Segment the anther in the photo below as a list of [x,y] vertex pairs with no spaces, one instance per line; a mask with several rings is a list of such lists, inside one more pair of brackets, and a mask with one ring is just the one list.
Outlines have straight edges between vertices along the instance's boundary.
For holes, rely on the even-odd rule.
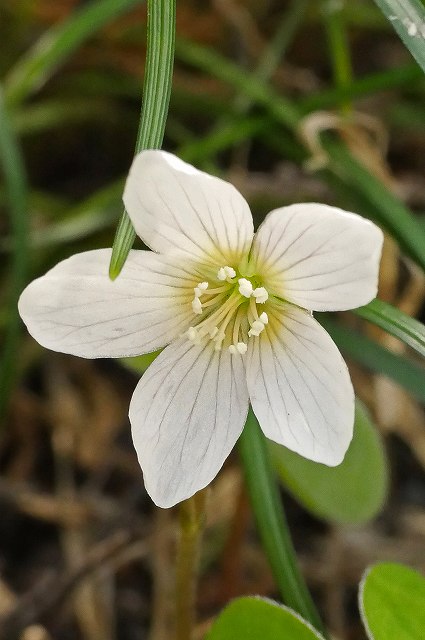
[[238,281],[239,287],[239,293],[245,297],[250,298],[253,293],[253,290],[252,283],[248,280],[244,278],[240,278]]
[[269,321],[268,316],[266,312],[262,312],[259,317],[259,320],[265,325],[267,325]]
[[249,337],[254,336],[259,336],[260,334],[264,329],[265,325],[262,321],[258,320],[255,320],[252,324],[250,330],[248,331],[248,335]]
[[240,355],[244,355],[247,351],[248,348],[246,343],[242,342],[238,342],[237,345],[233,344],[228,347],[229,352],[233,355],[239,353]]
[[261,304],[266,302],[268,298],[268,294],[267,290],[263,287],[255,288],[252,292],[252,296],[255,298],[256,302]]
[[189,340],[195,343],[197,343],[199,340],[199,336],[197,331],[195,327],[189,327],[186,334]]
[[248,348],[247,344],[244,342],[238,342],[236,346],[236,351],[237,349],[238,353],[242,355],[246,353]]
[[217,279],[221,281],[227,280],[226,279],[227,275],[226,274],[224,267],[222,267],[218,270],[217,275]]
[[228,266],[224,266],[219,269],[217,273],[217,278],[222,281],[226,280],[229,282],[236,276],[236,272],[232,267]]
[[194,313],[200,315],[198,314],[202,314],[202,304],[198,297],[194,296],[196,297],[192,300],[192,308]]
[[206,289],[208,289],[209,283],[207,282],[201,282],[195,287],[194,288],[194,293],[196,298],[198,298],[201,296],[202,296]]

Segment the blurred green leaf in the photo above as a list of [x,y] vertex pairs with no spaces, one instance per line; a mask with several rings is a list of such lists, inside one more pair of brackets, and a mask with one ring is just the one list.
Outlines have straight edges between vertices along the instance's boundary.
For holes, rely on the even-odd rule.
[[343,101],[348,99],[353,100],[359,97],[404,86],[411,87],[413,83],[423,80],[423,75],[421,69],[414,63],[381,72],[372,73],[353,80],[346,86],[344,86],[322,90],[307,96],[299,101],[298,107],[304,115],[317,110],[331,108]]
[[24,162],[19,143],[12,128],[8,112],[3,99],[3,94],[0,88],[0,164],[4,178],[6,190],[6,198],[12,234],[12,249],[9,305],[6,320],[6,329],[4,343],[0,365],[0,416],[4,411],[8,401],[9,393],[12,387],[15,371],[17,342],[19,337],[20,325],[17,308],[18,297],[26,283],[28,266],[28,238],[29,234],[28,215],[28,192],[26,172]]
[[359,316],[375,324],[402,341],[423,356],[425,356],[425,327],[423,324],[387,303],[376,299],[367,305],[359,308],[354,311]]
[[[369,204],[367,213],[376,219],[392,233],[407,253],[425,269],[425,231],[413,215],[396,196],[391,193],[379,179],[373,176],[369,170],[358,162],[343,143],[327,135],[320,138],[330,160],[330,172],[339,179],[347,183],[350,188],[362,196]],[[254,74],[241,69],[234,63],[210,48],[179,38],[176,44],[176,55],[184,62],[204,71],[228,84],[234,89],[247,96],[255,103],[264,107],[268,113],[274,120],[290,130],[298,137],[302,115],[293,102],[278,93],[266,82]],[[273,131],[273,137],[279,141],[279,136]],[[306,159],[306,149],[302,157]],[[325,171],[324,178],[329,178]]]
[[388,470],[386,456],[380,437],[371,422],[370,417],[361,403],[357,402],[353,439],[342,463],[336,467],[331,467],[308,460],[280,445],[270,442],[270,447],[273,463],[283,483],[300,502],[315,515],[329,521],[343,523],[360,523],[368,520],[377,514],[382,507],[388,492]]
[[423,640],[425,636],[425,579],[417,572],[403,565],[392,563],[381,563],[370,568],[364,575],[359,592],[359,604],[364,624],[370,640]]
[[140,375],[144,373],[149,366],[155,359],[159,354],[161,350],[158,350],[153,352],[134,357],[122,358],[120,360],[124,367]]
[[344,355],[352,358],[373,372],[379,373],[388,377],[400,385],[420,401],[425,403],[425,367],[403,355],[393,352],[366,336],[354,330],[331,319],[326,314],[318,314],[315,316],[331,336]]
[[348,185],[350,189],[364,197],[370,205],[366,213],[387,229],[399,242],[401,247],[425,270],[425,232],[417,219],[407,207],[376,177],[368,169],[357,160],[347,147],[331,136],[323,135],[321,139],[330,160],[330,169],[334,174]]
[[425,73],[425,51],[424,42],[425,20],[425,9],[420,0],[375,0],[375,2],[395,29],[401,39]]
[[14,106],[26,98],[45,84],[61,64],[74,53],[83,42],[92,36],[106,24],[143,1],[141,0],[95,0],[75,11],[69,18],[45,32],[32,48],[28,50],[10,71],[5,81],[5,97],[7,104]]
[[322,636],[292,610],[275,602],[257,597],[245,597],[232,601],[218,617],[204,640],[324,640]]

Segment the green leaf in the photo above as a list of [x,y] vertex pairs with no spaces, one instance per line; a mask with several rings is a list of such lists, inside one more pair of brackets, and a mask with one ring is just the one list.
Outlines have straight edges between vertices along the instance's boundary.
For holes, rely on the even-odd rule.
[[421,355],[425,357],[425,326],[421,323],[389,304],[377,299],[367,305],[356,309],[355,313],[361,317],[375,324],[394,336],[401,340]]
[[408,567],[394,563],[381,563],[370,568],[364,575],[359,592],[359,605],[363,621],[370,640],[423,640],[425,636],[425,580],[423,576]]
[[331,467],[308,460],[278,444],[270,443],[272,458],[276,469],[283,483],[300,502],[315,515],[330,521],[342,523],[357,523],[366,521],[378,513],[386,498],[388,487],[388,473],[387,462],[383,446],[376,430],[371,423],[368,415],[361,403],[357,401],[354,432],[354,436],[343,462],[338,467]]
[[65,62],[82,43],[109,22],[138,4],[140,4],[142,0],[96,0],[76,11],[66,20],[48,30],[10,71],[5,81],[5,95],[7,103],[15,105],[24,100],[43,85],[53,74],[59,66]]
[[420,0],[375,0],[375,2],[391,23],[401,39],[425,73],[425,50],[423,36],[423,31],[425,27],[425,9]]
[[289,608],[269,600],[253,597],[243,597],[230,603],[219,616],[206,636],[206,640],[324,640],[322,636],[305,621]]

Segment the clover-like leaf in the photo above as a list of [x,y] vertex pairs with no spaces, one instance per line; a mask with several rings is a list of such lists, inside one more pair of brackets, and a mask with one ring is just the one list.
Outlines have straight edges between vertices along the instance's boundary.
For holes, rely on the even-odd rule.
[[235,600],[228,605],[218,617],[210,631],[206,636],[206,640],[324,640],[322,636],[292,610],[271,600],[257,597],[244,597]]
[[366,521],[378,513],[386,498],[388,487],[388,470],[385,452],[380,438],[364,406],[358,401],[356,407],[354,435],[343,462],[337,467],[329,467],[306,459],[284,447],[272,443],[270,444],[275,467],[283,483],[304,506],[315,515],[330,521],[345,523],[357,523]]
[[363,621],[370,640],[423,640],[425,636],[425,578],[411,568],[395,563],[380,563],[369,569],[364,575],[359,592],[359,605]]

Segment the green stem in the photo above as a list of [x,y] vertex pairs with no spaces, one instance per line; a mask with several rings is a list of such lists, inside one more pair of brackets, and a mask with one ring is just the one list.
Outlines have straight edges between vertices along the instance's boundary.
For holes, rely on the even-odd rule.
[[19,336],[20,324],[17,309],[18,298],[26,282],[28,263],[28,240],[29,236],[28,221],[28,195],[26,173],[20,148],[12,128],[2,94],[0,90],[0,162],[3,172],[10,215],[10,221],[13,238],[11,272],[12,287],[10,298],[3,352],[0,364],[0,417],[4,412],[6,408],[15,373],[17,344]]
[[272,469],[267,448],[267,443],[251,410],[246,425],[239,441],[239,448],[250,498],[260,535],[278,587],[284,602],[308,621],[319,631],[324,634],[324,627],[300,571],[285,515]]
[[200,546],[203,528],[207,490],[203,490],[180,504],[179,521],[180,525],[176,567],[176,592],[175,596],[176,606],[176,640],[192,640],[195,619],[195,595],[199,564]]
[[[162,144],[168,112],[172,81],[173,66],[174,62],[176,0],[148,0],[147,5],[148,16],[147,25],[147,50],[143,94],[143,102],[136,144],[136,154],[142,150],[160,148]],[[117,230],[114,242],[110,266],[110,276],[113,280],[119,275],[135,239],[135,232],[127,213],[124,211]]]

